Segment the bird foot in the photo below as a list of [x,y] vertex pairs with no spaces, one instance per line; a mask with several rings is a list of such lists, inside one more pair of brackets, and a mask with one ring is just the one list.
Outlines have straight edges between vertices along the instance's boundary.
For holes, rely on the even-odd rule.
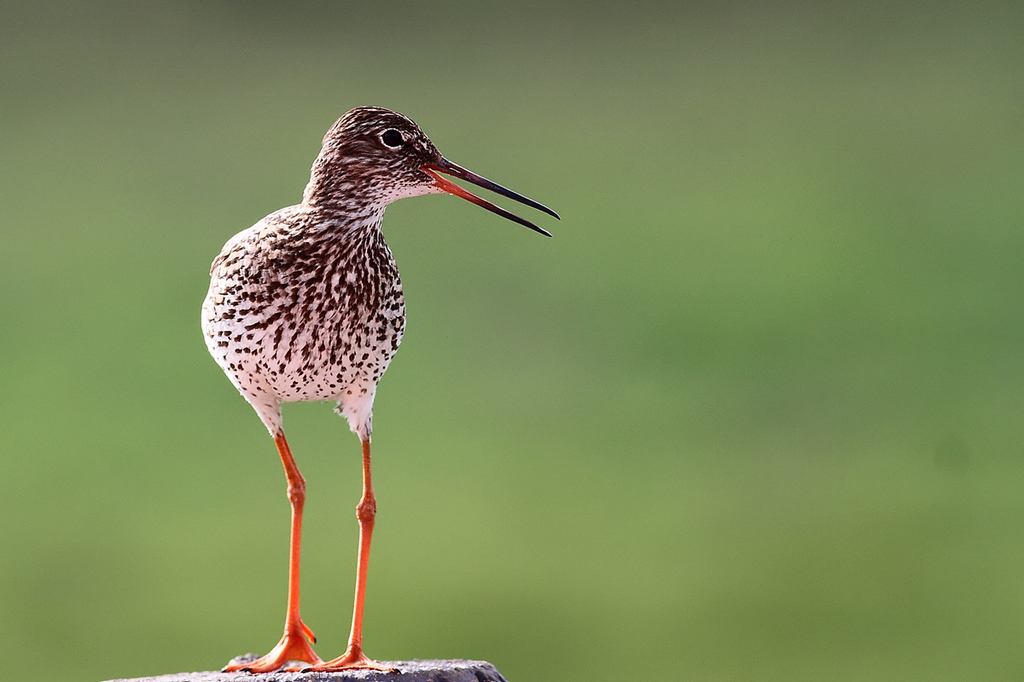
[[313,650],[311,644],[315,643],[316,639],[311,629],[299,620],[297,627],[287,627],[281,640],[269,653],[251,662],[229,665],[223,668],[221,672],[234,672],[241,671],[255,673],[262,673],[276,671],[283,668],[287,672],[299,671],[302,667],[294,667],[284,668],[290,661],[297,661],[321,666],[323,662]]
[[302,669],[302,672],[336,672],[345,670],[362,669],[398,673],[398,669],[380,663],[368,658],[359,650],[355,651],[349,649],[341,656],[326,662],[322,662]]

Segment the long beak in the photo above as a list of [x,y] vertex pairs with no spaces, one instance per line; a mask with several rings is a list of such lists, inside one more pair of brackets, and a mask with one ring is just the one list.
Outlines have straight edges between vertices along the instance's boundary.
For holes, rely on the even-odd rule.
[[558,214],[541,204],[474,173],[442,157],[439,163],[425,165],[423,169],[434,177],[436,186],[444,192],[460,197],[510,220],[514,221],[548,237],[552,236],[549,232],[531,222],[516,215],[484,199],[477,196],[437,173],[443,173],[466,181],[542,211],[558,219]]

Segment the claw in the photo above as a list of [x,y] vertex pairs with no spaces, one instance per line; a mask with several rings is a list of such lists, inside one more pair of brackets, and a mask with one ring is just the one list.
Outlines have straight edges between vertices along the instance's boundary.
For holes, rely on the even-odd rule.
[[318,663],[302,669],[301,672],[334,672],[357,669],[374,670],[383,672],[398,673],[398,669],[378,662],[368,658],[360,651],[355,652],[348,650],[341,656],[330,661]]
[[313,650],[307,638],[315,642],[312,631],[303,623],[299,621],[298,627],[291,627],[286,630],[281,640],[268,654],[253,661],[227,666],[221,672],[236,672],[261,673],[277,671],[283,669],[287,672],[297,671],[298,667],[284,668],[290,661],[299,661],[321,666],[323,662]]
[[313,632],[304,622],[300,622],[300,624],[306,637],[311,644],[316,644],[317,638]]

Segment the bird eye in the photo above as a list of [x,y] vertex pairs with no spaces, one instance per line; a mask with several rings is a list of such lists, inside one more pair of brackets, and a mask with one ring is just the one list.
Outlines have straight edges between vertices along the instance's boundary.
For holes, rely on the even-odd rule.
[[394,129],[389,129],[382,133],[380,138],[384,145],[392,148],[396,148],[400,146],[404,143],[404,139],[401,133]]

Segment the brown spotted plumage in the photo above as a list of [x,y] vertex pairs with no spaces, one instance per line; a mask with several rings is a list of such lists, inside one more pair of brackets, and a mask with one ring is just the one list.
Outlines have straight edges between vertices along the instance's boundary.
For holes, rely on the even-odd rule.
[[[249,664],[230,666],[224,670],[272,671],[297,660],[314,670],[361,668],[388,669],[365,657],[362,651],[362,618],[367,564],[376,506],[370,474],[370,439],[375,388],[398,348],[405,326],[405,304],[397,266],[380,230],[385,207],[396,199],[440,192],[454,194],[546,235],[543,229],[472,194],[439,174],[451,175],[557,216],[550,209],[445,160],[414,122],[399,113],[376,107],[360,107],[347,112],[328,131],[299,205],[281,209],[231,238],[212,264],[210,289],[203,306],[202,325],[209,351],[272,434],[285,468],[292,511],[288,604],[284,636],[272,652]],[[364,494],[357,508],[360,530],[355,606],[347,652],[325,663],[312,651],[313,636],[299,614],[299,558],[305,485],[282,431],[281,406],[283,402],[331,400],[363,443]]]

